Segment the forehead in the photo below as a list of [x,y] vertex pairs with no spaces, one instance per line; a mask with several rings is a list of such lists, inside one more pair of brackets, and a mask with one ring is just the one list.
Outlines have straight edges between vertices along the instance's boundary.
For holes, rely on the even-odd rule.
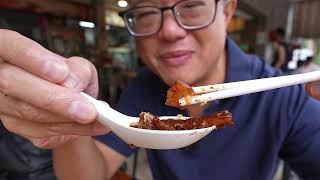
[[161,5],[166,5],[175,4],[173,3],[177,2],[181,0],[130,0],[130,6],[132,7],[136,6],[140,4],[146,4]]

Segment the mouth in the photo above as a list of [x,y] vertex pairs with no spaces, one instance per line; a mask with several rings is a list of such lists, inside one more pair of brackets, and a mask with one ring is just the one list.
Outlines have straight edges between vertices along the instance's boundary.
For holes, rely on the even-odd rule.
[[160,55],[159,57],[160,61],[164,63],[165,65],[174,67],[181,66],[187,63],[191,58],[194,52],[192,51],[182,50],[178,50],[180,51],[172,51],[161,54]]

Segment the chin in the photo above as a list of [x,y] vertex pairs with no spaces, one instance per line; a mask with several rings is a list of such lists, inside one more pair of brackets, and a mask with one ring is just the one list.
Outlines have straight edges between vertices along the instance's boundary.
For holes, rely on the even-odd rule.
[[163,78],[161,78],[164,83],[170,87],[173,85],[176,80],[165,78],[161,77]]
[[158,75],[162,80],[163,82],[169,86],[171,86],[175,83],[173,82],[179,81],[183,82],[187,84],[192,84],[196,81],[196,77],[197,73],[193,71],[195,70],[194,69],[190,70],[192,68],[162,68],[164,69],[159,68],[158,71],[156,71]]
[[194,80],[191,75],[191,77],[187,77],[184,73],[184,75],[178,76],[162,77],[162,79],[166,85],[167,84],[169,86],[171,86],[175,83],[173,82],[180,81],[184,83],[189,84],[189,85],[194,84]]

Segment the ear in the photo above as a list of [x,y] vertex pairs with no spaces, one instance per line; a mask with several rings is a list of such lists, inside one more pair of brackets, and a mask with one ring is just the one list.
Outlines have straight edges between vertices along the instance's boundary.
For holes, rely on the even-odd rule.
[[223,3],[226,3],[224,4],[224,8],[225,22],[227,26],[228,26],[231,20],[237,6],[237,0],[227,0]]

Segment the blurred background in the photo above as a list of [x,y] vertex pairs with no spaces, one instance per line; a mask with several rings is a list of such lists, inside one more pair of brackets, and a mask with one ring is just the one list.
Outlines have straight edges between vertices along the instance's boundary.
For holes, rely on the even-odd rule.
[[[135,76],[136,70],[142,65],[135,51],[134,40],[128,33],[125,27],[123,19],[117,13],[124,10],[128,7],[128,3],[124,0],[15,0],[0,0],[0,21],[1,27],[14,30],[38,42],[45,47],[54,52],[66,57],[75,56],[81,56],[86,58],[93,62],[99,70],[102,80],[102,96],[108,100],[111,104],[115,104],[119,93],[130,79]],[[238,8],[228,29],[229,34],[240,46],[245,52],[256,54],[265,59],[265,61],[271,64],[276,61],[274,44],[277,40],[276,33],[280,30],[283,34],[283,41],[286,45],[290,54],[287,65],[288,73],[298,68],[298,61],[304,61],[310,56],[316,63],[320,63],[319,46],[320,27],[317,23],[317,17],[319,14],[320,2],[316,0],[270,0],[266,1],[260,0],[239,0]],[[120,76],[112,78],[118,73]]]
[[[48,49],[65,57],[78,56],[86,58],[96,65],[100,76],[101,89],[99,97],[114,106],[122,91],[136,74],[137,69],[143,65],[135,51],[134,38],[130,36],[125,28],[124,20],[117,14],[128,7],[128,2],[123,0],[0,0],[0,28],[10,29],[18,32],[36,41]],[[281,45],[285,47],[286,58],[285,63],[281,68],[285,73],[289,74],[317,69],[320,62],[320,27],[316,20],[320,15],[320,0],[239,0],[237,10],[228,29],[229,34],[240,46],[246,53],[255,54],[261,57],[268,63],[274,65],[277,60],[277,48]],[[31,148],[20,150],[27,161],[22,163],[25,167],[25,174],[34,172],[40,168],[47,168],[50,173],[50,151],[35,150]],[[141,179],[152,179],[149,172],[141,172],[136,169],[143,169],[147,162],[143,154],[136,154],[123,166],[123,170],[132,178]],[[25,143],[22,138],[11,135],[6,131],[0,137],[0,143]],[[10,168],[4,163],[0,164],[0,178],[7,176],[10,172],[21,171],[21,168]],[[275,178],[282,179],[293,179],[298,177],[292,175],[291,171],[284,170]],[[34,167],[29,163],[34,160],[29,155],[43,157]],[[50,179],[40,177],[28,175],[29,179]],[[0,163],[4,158],[0,157]],[[313,68],[309,67],[311,62]],[[53,180],[55,176],[50,176]]]

